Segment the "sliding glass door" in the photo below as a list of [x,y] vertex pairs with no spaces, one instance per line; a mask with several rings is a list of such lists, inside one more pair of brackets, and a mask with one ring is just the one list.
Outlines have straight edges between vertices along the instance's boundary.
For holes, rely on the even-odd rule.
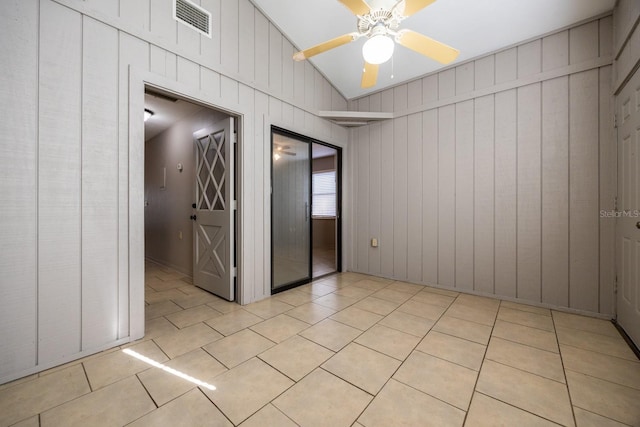
[[272,133],[272,289],[276,290],[290,287],[310,281],[312,276],[311,263],[311,143],[284,131],[274,129]]

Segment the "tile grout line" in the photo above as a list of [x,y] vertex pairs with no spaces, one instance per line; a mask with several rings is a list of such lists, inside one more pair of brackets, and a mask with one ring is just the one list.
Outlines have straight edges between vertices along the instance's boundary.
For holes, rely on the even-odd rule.
[[494,319],[493,326],[492,324],[491,329],[487,343],[485,346],[483,355],[482,362],[477,372],[476,378],[473,389],[470,401],[466,411],[465,410],[465,415],[463,421],[463,426],[466,424],[475,393],[477,392],[478,383],[480,378],[480,375],[486,359],[486,357],[493,333],[493,332],[497,318],[502,302],[500,301],[497,308],[496,312],[496,316]]
[[558,347],[561,365],[562,366],[563,374],[566,386],[567,396],[569,400],[570,407],[573,420],[574,424],[577,425],[577,422],[571,393],[565,367],[564,360],[562,353],[555,323],[555,318],[552,312],[552,321],[554,328],[554,333]]

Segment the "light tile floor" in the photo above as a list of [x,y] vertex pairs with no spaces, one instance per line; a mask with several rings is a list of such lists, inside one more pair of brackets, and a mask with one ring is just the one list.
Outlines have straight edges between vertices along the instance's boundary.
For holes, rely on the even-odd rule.
[[[219,299],[191,285],[180,273],[147,263],[146,310],[147,327],[145,339],[0,386],[0,426],[297,426],[542,426],[640,426],[640,362],[610,322],[530,306],[350,273],[335,275],[244,307]],[[165,366],[157,368],[132,356],[132,351]]]

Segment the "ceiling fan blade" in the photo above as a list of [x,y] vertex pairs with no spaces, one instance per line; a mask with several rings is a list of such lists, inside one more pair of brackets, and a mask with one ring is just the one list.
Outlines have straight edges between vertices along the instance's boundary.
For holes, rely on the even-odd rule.
[[437,0],[399,0],[405,3],[404,9],[403,16],[408,17],[423,9],[431,4]]
[[363,0],[338,0],[349,9],[356,15],[363,15],[367,14],[370,10],[370,6]]
[[457,58],[459,51],[456,49],[414,31],[405,29],[399,31],[396,37],[396,42],[403,46],[435,60],[443,64],[448,64]]
[[338,47],[351,42],[358,37],[358,33],[354,32],[340,36],[307,49],[296,53],[293,55],[293,59],[297,61],[301,61],[334,48]]
[[362,88],[369,88],[375,86],[377,80],[379,65],[375,64],[376,65],[365,62],[362,76],[361,85]]

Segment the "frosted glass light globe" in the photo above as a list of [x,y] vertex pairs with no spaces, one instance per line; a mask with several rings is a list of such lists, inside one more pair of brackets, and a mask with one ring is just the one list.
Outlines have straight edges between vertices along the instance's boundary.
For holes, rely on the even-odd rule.
[[363,46],[363,57],[367,63],[376,65],[381,64],[389,60],[393,54],[395,44],[393,40],[387,36],[379,34],[374,36],[367,40]]

